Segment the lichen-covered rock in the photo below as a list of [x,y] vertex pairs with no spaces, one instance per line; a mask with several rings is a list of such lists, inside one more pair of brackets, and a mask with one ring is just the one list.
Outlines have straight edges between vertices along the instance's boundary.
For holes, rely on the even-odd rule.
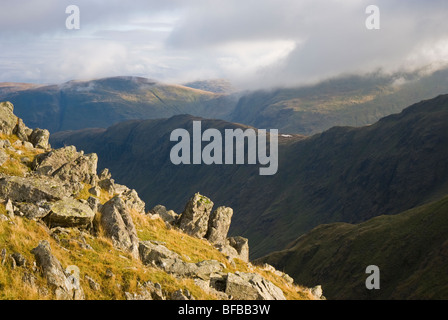
[[20,140],[24,141],[28,141],[28,137],[32,132],[32,130],[25,125],[22,119],[18,118],[17,123],[12,133],[16,135]]
[[74,160],[66,163],[52,173],[51,175],[58,178],[63,181],[66,181],[72,183],[92,183],[92,181],[96,175],[97,168],[98,158],[97,154],[94,153],[86,155],[81,155]]
[[13,111],[14,109],[12,103],[8,102],[0,102],[0,133],[4,133],[4,134],[8,135],[12,134],[15,128],[18,121],[18,117],[14,115]]
[[226,244],[227,234],[230,226],[233,213],[233,209],[228,207],[221,206],[219,207],[211,213],[208,224],[208,229],[205,238],[214,244]]
[[167,210],[165,206],[161,205],[157,205],[151,209],[148,213],[148,214],[153,215],[157,215],[163,220],[168,223],[172,224],[176,222],[178,218],[179,215],[177,214],[172,210]]
[[142,201],[135,190],[127,188],[126,190],[119,195],[121,199],[125,202],[125,204],[128,208],[132,209],[141,214],[145,214],[145,202]]
[[65,164],[73,161],[78,158],[81,154],[77,152],[76,147],[72,146],[68,146],[63,148],[57,149],[46,153],[40,154],[36,156],[33,163],[33,167],[34,171],[38,174],[50,176],[57,170]]
[[211,211],[213,207],[213,202],[208,198],[197,193],[188,201],[184,210],[180,216],[178,220],[177,225],[181,230],[190,235],[195,237],[202,238],[204,237],[207,231],[208,227],[208,222]]
[[180,255],[170,250],[163,245],[149,241],[141,241],[139,247],[140,259],[144,264],[161,268],[163,270],[168,273],[183,277],[206,279],[209,279],[211,274],[222,271],[225,266],[221,263],[215,260],[206,260],[196,263],[184,262]]
[[63,199],[67,193],[65,186],[57,179],[35,177],[35,176],[24,177],[12,176],[5,176],[0,179],[0,196],[5,199],[10,199],[15,202],[23,202],[36,203],[42,201],[54,201]]
[[226,279],[225,293],[230,296],[235,300],[286,300],[286,299],[281,289],[276,286],[271,282],[267,280],[257,273],[251,273],[238,272],[234,273],[228,273]]
[[249,262],[249,246],[248,239],[240,236],[234,236],[236,237],[231,237],[227,239],[228,241],[228,245],[236,250],[238,254],[238,258],[246,262]]
[[139,258],[139,242],[136,230],[129,211],[124,202],[120,197],[116,196],[103,205],[100,212],[101,216],[101,224],[106,235],[112,239],[115,247],[127,251],[135,258]]
[[51,147],[49,143],[50,134],[48,130],[36,128],[31,133],[28,140],[33,144],[35,148],[47,149],[51,148]]
[[31,251],[35,256],[37,265],[42,269],[43,275],[49,285],[55,294],[57,300],[84,300],[84,293],[78,278],[78,282],[71,281],[71,279],[77,279],[67,275],[58,259],[52,255],[50,244],[45,240],[39,242],[39,245]]
[[50,210],[49,214],[45,216],[44,220],[49,227],[85,227],[89,226],[92,222],[95,214],[92,210],[88,205],[81,202],[72,198],[66,198],[49,204]]

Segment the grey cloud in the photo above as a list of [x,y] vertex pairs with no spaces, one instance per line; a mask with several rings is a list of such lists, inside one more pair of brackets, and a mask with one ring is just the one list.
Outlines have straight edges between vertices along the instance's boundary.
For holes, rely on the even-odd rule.
[[0,81],[20,81],[53,82],[80,78],[113,75],[135,75],[180,82],[210,77],[225,77],[245,87],[260,87],[306,83],[342,73],[357,73],[381,69],[391,71],[403,68],[415,68],[427,64],[448,59],[448,26],[446,22],[448,2],[435,0],[429,1],[375,0],[381,11],[381,30],[367,30],[364,25],[367,16],[364,11],[371,2],[366,0],[224,0],[198,0],[192,1],[172,0],[94,1],[80,0],[76,2],[81,11],[81,31],[73,32],[65,30],[65,7],[74,2],[70,0],[12,1],[3,1],[0,16],[0,43],[4,49],[0,54]]

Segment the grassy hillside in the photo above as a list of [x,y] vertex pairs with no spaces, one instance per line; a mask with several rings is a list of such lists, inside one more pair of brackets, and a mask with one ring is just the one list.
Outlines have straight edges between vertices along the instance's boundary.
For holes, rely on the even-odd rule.
[[72,81],[59,85],[32,87],[27,90],[20,88],[16,90],[0,91],[0,101],[11,101],[15,106],[15,113],[32,127],[46,128],[51,132],[96,127],[107,127],[118,122],[131,119],[147,119],[168,117],[178,114],[186,113],[211,117],[219,117],[228,112],[229,108],[234,106],[235,102],[233,97],[176,85],[169,85],[158,83],[149,79],[133,77],[117,77],[86,81]]
[[[170,274],[162,268],[145,265],[126,251],[117,248],[110,236],[106,235],[100,223],[96,232],[89,228],[66,227],[50,229],[44,219],[34,218],[28,219],[15,208],[13,215],[7,208],[7,199],[2,195],[0,202],[0,300],[51,300],[56,299],[55,293],[42,274],[40,267],[36,266],[36,258],[32,251],[42,240],[47,240],[51,247],[51,253],[61,264],[63,269],[73,265],[80,269],[79,281],[87,300],[119,300],[127,298],[126,292],[139,294],[142,283],[149,281],[161,284],[164,296],[170,297],[172,293],[180,289],[187,289],[196,300],[223,299],[198,285],[192,277],[181,277]],[[166,223],[159,217],[140,212],[135,209],[130,209],[130,215],[136,230],[139,241],[155,241],[164,245],[167,249],[179,254],[182,260],[189,263],[194,263],[206,260],[216,260],[224,265],[223,272],[229,273],[240,272],[258,273],[278,287],[287,299],[314,299],[308,288],[290,283],[283,274],[273,269],[256,266],[238,259],[231,260],[206,240],[190,236],[178,229]],[[10,147],[0,149],[9,157],[0,167],[0,179],[7,179],[13,176],[33,178],[33,159],[47,150],[23,146],[16,135],[0,134],[0,140],[10,141]],[[101,204],[108,202],[114,195],[102,188],[96,196],[88,191],[93,186],[87,183],[82,183],[83,188],[76,194],[69,196],[79,200],[86,200],[90,197],[96,197]],[[96,211],[94,219],[100,219],[102,212]],[[20,203],[24,205],[37,205],[44,200],[36,203]],[[96,283],[97,287],[91,285],[89,277]],[[39,189],[39,183],[35,182],[35,187]],[[21,258],[12,258],[18,254]],[[35,190],[35,196],[40,194]]]
[[[360,224],[337,223],[319,226],[290,244],[287,249],[270,254],[257,261],[269,263],[293,276],[295,280],[304,283],[321,283],[328,298],[333,299],[448,299],[448,274],[445,269],[448,262],[448,196],[440,200],[396,215],[380,216]],[[380,269],[380,290],[366,290],[365,281],[368,276],[365,272],[367,265],[377,265]]]
[[240,122],[260,128],[277,128],[286,133],[295,133],[308,135],[318,133],[335,126],[361,126],[371,124],[388,115],[399,112],[412,103],[446,93],[448,86],[448,68],[429,75],[421,76],[417,74],[397,74],[391,75],[373,74],[366,76],[346,76],[325,81],[312,86],[293,88],[283,88],[267,91],[257,91],[243,96],[229,118],[230,121]]

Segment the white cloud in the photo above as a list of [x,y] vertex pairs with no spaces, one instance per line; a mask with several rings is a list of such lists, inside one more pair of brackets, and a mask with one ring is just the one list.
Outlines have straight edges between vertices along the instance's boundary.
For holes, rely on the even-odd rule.
[[152,1],[136,0],[125,2],[116,0],[100,1],[78,0],[77,4],[81,11],[81,31],[65,30],[65,7],[72,2],[68,0],[43,0],[38,2],[29,0],[18,1],[4,0],[0,13],[0,81],[58,82],[74,79],[119,75],[144,76],[161,80],[181,82],[206,78],[225,77],[245,87],[261,87],[307,83],[342,73],[371,71],[380,68],[386,71],[415,68],[430,64],[436,66],[448,61],[448,27],[446,20],[448,5],[445,1],[401,1],[379,0],[375,1],[381,12],[381,30],[369,30],[365,28],[365,9],[371,1],[359,0],[301,0],[246,0],[186,1],[176,0]]

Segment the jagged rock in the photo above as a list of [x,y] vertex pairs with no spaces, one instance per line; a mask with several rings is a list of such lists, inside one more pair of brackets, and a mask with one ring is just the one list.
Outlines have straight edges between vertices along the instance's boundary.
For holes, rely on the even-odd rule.
[[226,282],[225,293],[230,296],[235,300],[286,300],[282,291],[282,290],[260,275],[256,273],[251,273],[237,272],[235,273],[228,273],[226,277]]
[[148,281],[143,284],[143,287],[147,289],[151,294],[152,299],[155,300],[165,300],[165,296],[163,294],[161,285],[159,283],[155,283],[155,284],[150,281]]
[[181,230],[190,235],[196,237],[200,238],[204,237],[207,231],[208,227],[208,222],[211,211],[213,207],[213,202],[208,198],[197,193],[188,201],[184,210],[180,216],[177,225]]
[[33,168],[36,173],[49,176],[53,174],[54,172],[65,164],[73,161],[79,157],[80,155],[74,146],[68,146],[63,148],[57,149],[46,153],[40,154],[36,156],[33,164]]
[[31,287],[35,288],[37,287],[36,283],[37,279],[37,277],[33,275],[34,274],[28,272],[24,272],[23,277],[22,275],[22,280],[24,283],[25,284]]
[[310,289],[310,293],[317,299],[322,299],[323,295],[323,291],[321,285],[318,285]]
[[240,236],[234,236],[236,237],[232,237],[228,238],[228,244],[236,250],[238,254],[238,258],[246,262],[249,262],[249,248],[248,239]]
[[9,159],[9,155],[2,149],[0,149],[0,166],[1,166]]
[[87,275],[85,275],[85,279],[89,285],[90,288],[94,291],[99,291],[101,290],[101,286],[92,278]]
[[14,115],[13,111],[14,109],[12,103],[8,102],[0,102],[0,133],[3,133],[7,135],[11,135],[13,131],[16,126],[18,119],[18,117]]
[[100,212],[101,216],[101,224],[105,232],[105,234],[113,240],[115,246],[120,249],[130,252],[134,258],[139,258],[139,246],[137,233],[128,208],[126,206],[123,200],[117,196],[114,197],[103,205]]
[[124,202],[126,206],[130,209],[136,210],[139,213],[144,214],[145,212],[145,202],[142,201],[139,197],[137,192],[133,189],[127,189],[119,195],[120,197]]
[[50,134],[48,130],[37,128],[33,130],[29,136],[29,141],[33,144],[35,148],[47,149],[51,148],[51,147],[49,143]]
[[99,180],[111,179],[111,174],[107,168],[104,168],[98,176]]
[[63,148],[57,149],[46,153],[40,154],[36,156],[32,166],[36,173],[42,175],[57,177],[61,180],[71,183],[90,183],[97,178],[96,173],[97,168],[98,156],[94,153],[86,155],[82,152],[78,152],[74,146],[68,146]]
[[94,212],[96,212],[100,210],[102,206],[98,198],[93,197],[89,197],[87,200],[87,202],[89,206],[92,210]]
[[32,131],[30,128],[26,127],[22,119],[18,118],[17,123],[12,133],[16,135],[20,140],[24,141],[28,141],[28,137],[31,133]]
[[100,179],[97,183],[99,187],[107,192],[108,192],[109,195],[114,195],[115,193],[115,187],[114,180],[112,179]]
[[42,178],[31,176],[27,177],[9,176],[0,177],[0,196],[10,199],[15,202],[20,202],[37,203],[44,200],[49,201],[62,200],[66,195],[66,190],[64,185],[59,180],[47,178]]
[[152,297],[150,293],[146,290],[140,290],[139,293],[133,293],[125,292],[125,294],[126,300],[130,301],[139,300],[152,300]]
[[127,300],[165,300],[165,298],[162,292],[162,289],[159,283],[154,284],[150,281],[146,281],[142,286],[139,282],[138,285],[138,293],[132,293],[126,292],[125,295]]
[[177,260],[182,261],[181,257],[176,253],[170,250],[163,245],[154,243],[150,241],[141,241],[139,244],[139,255],[142,262],[146,265],[151,265],[159,267],[166,267],[175,263]]
[[225,244],[233,213],[233,210],[234,209],[222,206],[214,210],[210,216],[208,224],[208,229],[205,238],[214,244]]
[[89,193],[96,197],[99,197],[101,193],[101,188],[97,186],[95,186],[89,189]]
[[26,266],[27,261],[25,257],[21,254],[17,252],[16,252],[11,255],[11,256],[14,260],[16,265],[20,267],[22,266]]
[[49,204],[50,209],[50,213],[43,219],[50,228],[55,227],[85,227],[89,226],[92,222],[95,214],[88,205],[84,204],[77,200],[72,198],[66,198]]
[[36,220],[44,217],[48,214],[50,210],[49,205],[48,203],[44,202],[39,203],[39,205],[32,203],[22,202],[24,203],[17,203],[15,204],[25,217],[31,220],[31,219],[35,219]]
[[39,242],[39,245],[31,251],[35,256],[37,264],[42,270],[44,278],[46,278],[48,284],[55,294],[58,300],[84,300],[84,293],[79,283],[73,283],[67,275],[58,259],[52,256],[50,244],[45,240]]
[[0,139],[0,149],[7,148],[11,147],[11,144],[9,140],[5,139],[6,140]]
[[183,289],[179,289],[172,293],[171,298],[171,300],[195,300],[194,298],[187,289],[181,290]]
[[158,215],[161,219],[170,224],[176,223],[174,222],[177,221],[179,215],[177,214],[172,210],[167,210],[165,206],[161,205],[156,205],[155,207],[151,209],[148,213],[152,215]]
[[14,217],[14,212],[13,203],[12,205],[11,199],[8,199],[5,205],[5,210],[7,214],[10,218]]
[[171,274],[183,277],[199,278],[204,279],[209,279],[211,274],[222,271],[225,266],[220,262],[213,260],[207,260],[196,263],[189,263],[182,260],[181,256],[162,245],[148,241],[141,241],[139,247],[140,259],[144,264],[158,267]]
[[92,181],[96,175],[97,168],[98,158],[97,154],[93,153],[86,155],[82,155],[70,162],[64,164],[59,168],[52,173],[52,176],[57,177],[63,181],[67,181],[71,183],[92,183]]

